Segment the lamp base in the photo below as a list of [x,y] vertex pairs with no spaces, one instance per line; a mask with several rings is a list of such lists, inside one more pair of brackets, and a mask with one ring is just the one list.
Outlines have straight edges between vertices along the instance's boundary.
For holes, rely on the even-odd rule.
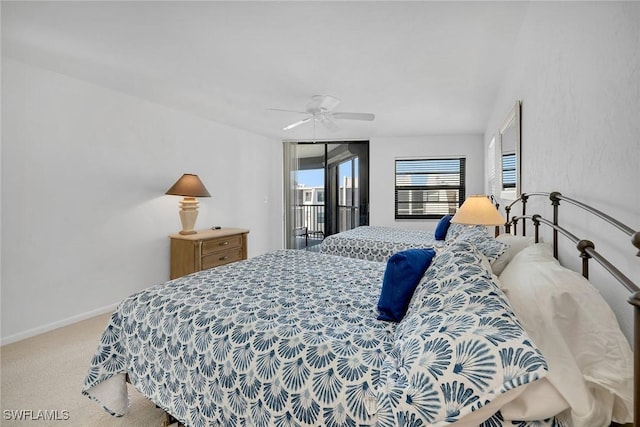
[[193,230],[188,231],[182,230],[178,232],[180,233],[178,234],[182,235],[186,235],[197,234],[197,231]]
[[178,234],[185,235],[195,234],[197,233],[194,229],[195,224],[198,213],[198,204],[197,200],[193,197],[184,197],[180,204],[181,209],[180,214],[181,221],[183,228]]

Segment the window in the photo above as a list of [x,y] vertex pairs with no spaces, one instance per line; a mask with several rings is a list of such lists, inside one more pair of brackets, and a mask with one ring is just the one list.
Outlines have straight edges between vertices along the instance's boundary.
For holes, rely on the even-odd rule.
[[465,199],[465,158],[451,158],[447,159],[423,159],[395,160],[395,219],[438,219],[447,214],[453,214]]
[[502,183],[504,189],[515,189],[516,185],[516,153],[505,154],[502,155]]
[[305,191],[304,194],[304,202],[310,203],[311,201],[312,203],[312,192],[310,191]]

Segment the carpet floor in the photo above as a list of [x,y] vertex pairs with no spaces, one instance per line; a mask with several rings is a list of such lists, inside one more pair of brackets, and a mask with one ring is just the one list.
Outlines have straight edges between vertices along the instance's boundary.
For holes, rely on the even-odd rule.
[[[160,427],[164,421],[164,413],[129,384],[130,406],[129,414],[123,417],[113,417],[106,413],[98,403],[81,394],[81,389],[92,357],[96,349],[103,330],[107,324],[110,314],[105,314],[34,337],[0,347],[0,380],[1,384],[0,404],[2,411],[0,422],[1,427],[18,426],[104,427],[118,426],[137,427]],[[45,416],[53,419],[43,420]],[[38,411],[47,411],[47,415]]]

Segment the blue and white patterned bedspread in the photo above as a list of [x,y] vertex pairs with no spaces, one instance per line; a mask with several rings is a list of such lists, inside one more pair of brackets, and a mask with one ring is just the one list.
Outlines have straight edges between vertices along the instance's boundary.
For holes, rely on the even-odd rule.
[[361,226],[353,229],[326,237],[321,244],[321,252],[324,253],[373,261],[386,262],[390,256],[402,250],[416,248],[424,248],[433,247],[435,243],[434,232],[421,230],[408,230],[389,227],[371,226]]
[[[488,405],[488,400],[546,374],[544,361],[527,339],[488,272],[474,266],[476,258],[457,255],[462,267],[446,266],[446,254],[436,256],[433,270],[422,279],[405,321],[395,324],[377,320],[377,303],[386,264],[302,251],[277,251],[244,261],[192,274],[140,292],[124,300],[112,316],[91,363],[82,392],[103,405],[112,415],[126,414],[128,399],[124,374],[141,393],[188,426],[408,426],[448,423]],[[499,412],[482,426],[515,425],[501,421]],[[554,425],[550,422],[531,424],[538,426]]]
[[[364,407],[365,397],[375,398],[376,383],[382,362],[391,349],[395,325],[377,320],[377,301],[385,268],[384,264],[301,251],[277,251],[242,262],[204,271],[150,288],[123,301],[113,315],[94,359],[84,386],[84,393],[91,395],[93,387],[125,371],[136,388],[168,412],[189,426],[232,425],[248,422],[252,425],[343,425],[354,422],[358,425],[374,424]],[[117,415],[124,411],[109,408],[102,397],[102,404]]]

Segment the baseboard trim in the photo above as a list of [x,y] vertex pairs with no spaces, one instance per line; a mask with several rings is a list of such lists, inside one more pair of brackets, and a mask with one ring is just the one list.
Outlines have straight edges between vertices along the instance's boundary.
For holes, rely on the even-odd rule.
[[118,304],[118,302],[110,305],[87,312],[76,315],[59,321],[54,322],[35,328],[5,337],[0,338],[0,346],[9,344],[29,338],[66,326],[100,315],[114,311]]

